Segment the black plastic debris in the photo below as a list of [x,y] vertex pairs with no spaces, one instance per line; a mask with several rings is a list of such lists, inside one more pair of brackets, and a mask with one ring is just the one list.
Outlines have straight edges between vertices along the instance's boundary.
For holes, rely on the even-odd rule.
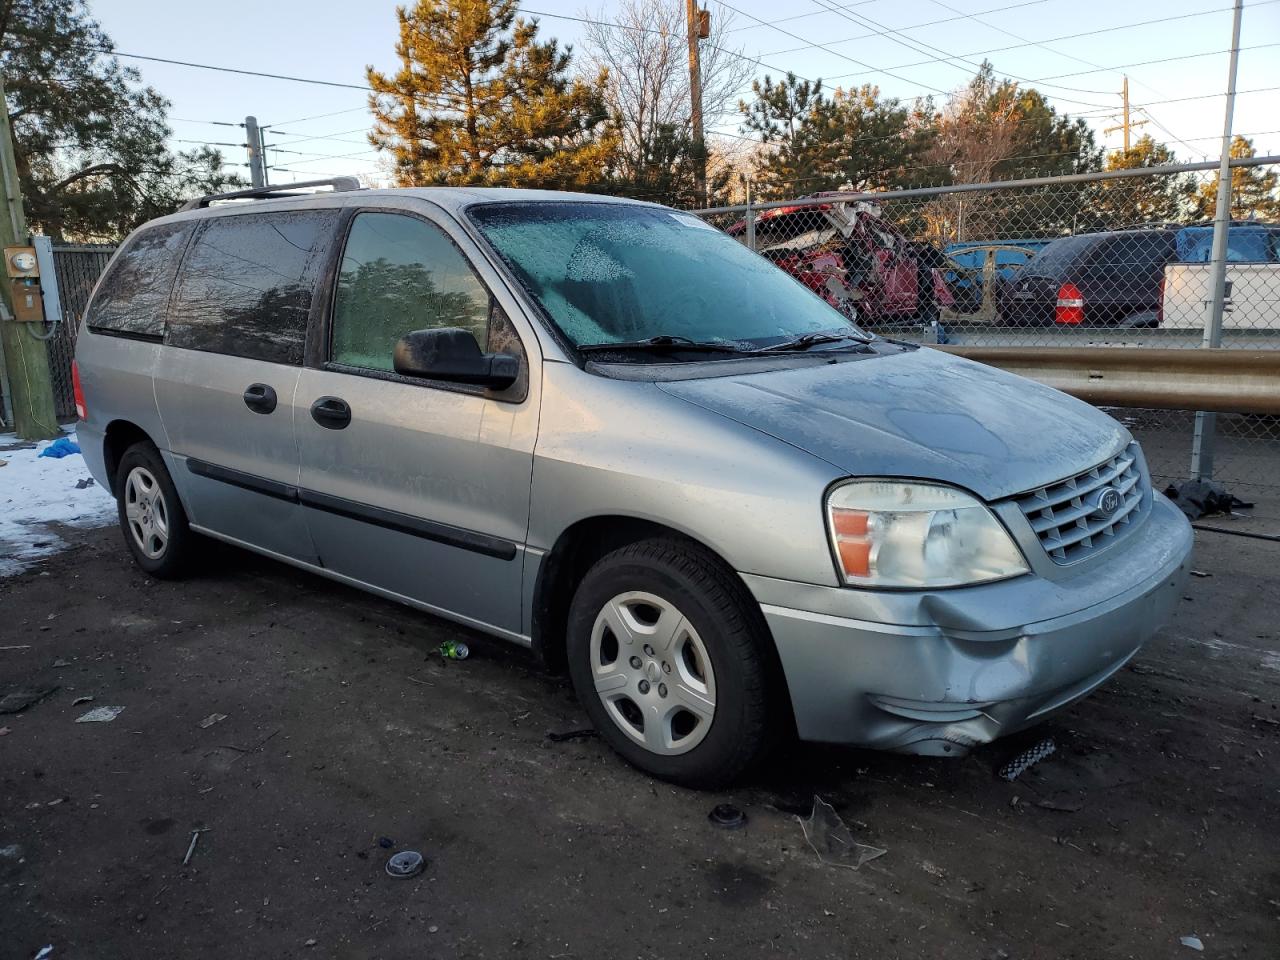
[[566,742],[583,739],[598,737],[598,731],[592,728],[584,728],[562,732],[556,732],[552,731],[547,733],[546,737],[549,741],[557,743]]
[[1184,513],[1187,517],[1193,520],[1215,514],[1230,514],[1234,508],[1252,508],[1254,504],[1240,500],[1220,485],[1212,482],[1196,480],[1188,480],[1177,484],[1171,484],[1164,492]]
[[393,878],[400,879],[405,879],[413,877],[421,873],[425,865],[425,858],[419,852],[406,850],[394,854],[388,861],[386,865],[386,873]]
[[715,826],[725,829],[738,829],[746,825],[748,818],[742,810],[731,804],[719,804],[712,809],[708,816],[709,821]]
[[1056,752],[1057,746],[1054,740],[1046,738],[1000,767],[998,775],[1001,779],[1010,782],[1014,781],[1034,765]]
[[10,714],[20,712],[40,702],[58,690],[57,686],[38,688],[25,688],[12,691],[0,698],[0,714]]
[[385,849],[389,849],[394,846],[394,842],[390,837],[384,836],[378,837],[378,845]]

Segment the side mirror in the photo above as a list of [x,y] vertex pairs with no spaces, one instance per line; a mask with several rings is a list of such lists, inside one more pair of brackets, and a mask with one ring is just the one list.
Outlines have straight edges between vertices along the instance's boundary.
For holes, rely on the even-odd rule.
[[477,385],[502,390],[514,384],[519,374],[520,361],[518,357],[506,354],[484,354],[472,332],[459,328],[437,328],[413,331],[400,338],[394,349],[393,364],[395,372],[406,376]]

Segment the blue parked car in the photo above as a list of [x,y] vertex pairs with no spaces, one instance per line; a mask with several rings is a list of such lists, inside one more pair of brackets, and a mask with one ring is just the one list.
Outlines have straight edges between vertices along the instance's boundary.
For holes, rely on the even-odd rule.
[[[1227,262],[1280,263],[1280,225],[1270,224],[1234,222],[1228,229],[1227,248]],[[1211,224],[1184,228],[1177,233],[1176,239],[1177,261],[1184,263],[1200,263],[1209,262],[1211,258],[1213,228]]]

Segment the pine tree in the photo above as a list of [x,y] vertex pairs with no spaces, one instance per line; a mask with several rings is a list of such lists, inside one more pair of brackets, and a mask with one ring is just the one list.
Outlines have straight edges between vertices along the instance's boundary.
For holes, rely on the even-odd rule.
[[375,126],[369,142],[392,155],[395,179],[402,185],[458,184],[580,188],[599,185],[616,147],[617,137],[608,122],[602,95],[606,78],[602,74],[592,82],[569,78],[572,50],[554,41],[539,41],[537,22],[516,18],[516,0],[419,0],[411,7],[398,6],[399,38],[396,47],[401,69],[389,75],[368,67]]
[[112,41],[92,17],[84,0],[0,0],[0,69],[4,71],[9,118],[13,130],[16,165],[29,224],[56,238],[115,241],[143,222],[174,211],[185,199],[244,185],[244,179],[224,167],[220,152],[208,146],[174,154],[166,146],[168,101],[153,89],[142,85],[137,70],[123,67],[112,53]]
[[[1104,181],[1095,185],[1093,196],[1095,201],[1090,210],[1092,218],[1085,226],[1094,229],[1112,229],[1146,223],[1178,222],[1186,216],[1195,182],[1187,176],[1166,175]],[[1150,135],[1144,135],[1127,150],[1116,151],[1107,158],[1106,169],[1110,171],[1147,168],[1177,163],[1177,157],[1167,145],[1156,143]]]
[[[1276,190],[1280,178],[1275,171],[1259,167],[1236,167],[1231,169],[1231,188],[1230,215],[1232,219],[1255,219],[1269,221],[1280,220],[1280,193]],[[1199,215],[1206,219],[1212,219],[1216,214],[1218,179],[1216,174],[1212,180],[1203,184],[1194,199]],[[1230,145],[1229,154],[1232,159],[1253,158],[1256,154],[1252,141],[1237,134]]]

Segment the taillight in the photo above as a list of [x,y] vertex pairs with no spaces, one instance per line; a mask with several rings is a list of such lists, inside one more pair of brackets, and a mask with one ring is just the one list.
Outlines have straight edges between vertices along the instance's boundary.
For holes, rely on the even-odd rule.
[[1055,309],[1055,322],[1059,324],[1075,325],[1083,323],[1085,301],[1078,287],[1072,283],[1068,282],[1062,284],[1059,289]]
[[72,378],[73,394],[76,412],[78,419],[82,421],[87,420],[87,410],[77,363],[74,359],[71,366]]

